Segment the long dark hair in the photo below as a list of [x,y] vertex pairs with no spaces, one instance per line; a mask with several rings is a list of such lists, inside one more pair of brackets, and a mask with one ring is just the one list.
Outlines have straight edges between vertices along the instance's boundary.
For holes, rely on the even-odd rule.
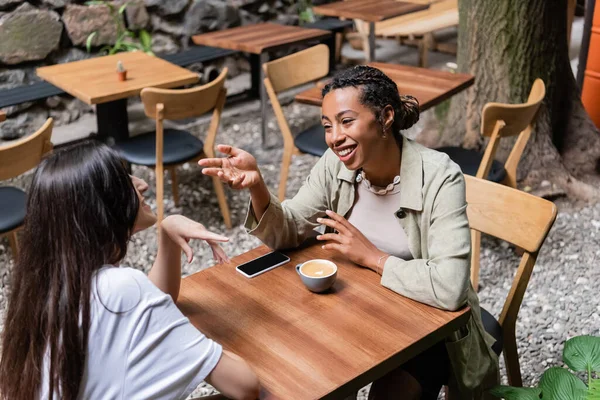
[[361,92],[360,102],[371,109],[375,115],[379,123],[383,129],[384,124],[382,112],[385,107],[389,105],[393,108],[395,116],[392,128],[394,136],[400,146],[402,142],[401,131],[409,128],[417,122],[419,118],[419,103],[415,97],[407,95],[399,95],[397,84],[380,70],[376,68],[368,66],[360,65],[342,71],[338,73],[333,77],[332,81],[325,86],[322,91],[323,97],[332,90],[350,87],[360,88]]
[[[23,228],[20,255],[13,269],[11,289],[2,341],[2,352],[0,364],[0,392],[3,399],[30,400],[39,396],[43,374],[48,374],[50,399],[57,392],[62,399],[77,399],[85,364],[90,323],[90,293],[93,274],[104,265],[117,263],[124,257],[137,215],[139,200],[130,178],[118,155],[105,145],[94,142],[85,142],[55,153],[43,160],[35,172],[28,196],[27,212]],[[44,370],[44,357],[48,357],[48,370]]]

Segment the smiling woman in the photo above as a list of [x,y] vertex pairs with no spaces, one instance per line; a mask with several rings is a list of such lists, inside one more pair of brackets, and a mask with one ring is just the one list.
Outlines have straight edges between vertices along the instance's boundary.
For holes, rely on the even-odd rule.
[[442,385],[447,384],[456,399],[481,399],[484,389],[497,383],[498,359],[490,347],[494,340],[483,328],[477,296],[470,284],[470,232],[466,214],[465,183],[459,167],[444,154],[424,147],[404,137],[401,132],[418,121],[418,103],[412,96],[399,96],[396,84],[380,70],[366,66],[358,66],[339,73],[323,90],[322,120],[329,149],[317,163],[295,197],[282,203],[267,190],[253,155],[229,146],[219,146],[219,150],[230,157],[200,160],[204,174],[218,177],[233,188],[250,190],[251,205],[245,225],[249,232],[274,249],[299,246],[320,225],[325,225],[327,231],[316,238],[324,242],[323,248],[348,259],[381,275],[381,284],[401,295],[441,309],[455,310],[466,305],[471,307],[471,318],[466,326],[403,365],[375,381],[370,390],[369,399],[436,399]]

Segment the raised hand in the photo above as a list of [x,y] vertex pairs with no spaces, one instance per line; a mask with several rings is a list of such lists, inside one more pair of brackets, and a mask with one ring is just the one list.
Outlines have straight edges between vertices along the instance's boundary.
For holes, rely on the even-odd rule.
[[229,262],[229,258],[217,242],[226,242],[230,240],[226,237],[209,231],[201,224],[183,216],[179,215],[171,215],[164,219],[161,224],[161,228],[164,233],[168,235],[170,239],[180,247],[186,255],[188,262],[191,262],[193,258],[193,252],[188,243],[190,239],[198,239],[206,241],[211,248],[213,255],[217,263]]
[[202,173],[206,175],[218,177],[223,182],[235,189],[243,189],[250,188],[262,182],[262,178],[255,158],[249,153],[237,148],[227,145],[218,145],[217,149],[222,153],[229,156],[225,158],[208,158],[202,159],[197,163],[203,168]]
[[317,240],[326,241],[328,242],[321,247],[326,250],[332,250],[344,256],[351,261],[371,269],[381,274],[385,260],[388,255],[380,250],[372,243],[353,225],[340,215],[328,209],[326,213],[330,218],[318,218],[316,221],[334,229],[337,233],[329,233],[317,236]]

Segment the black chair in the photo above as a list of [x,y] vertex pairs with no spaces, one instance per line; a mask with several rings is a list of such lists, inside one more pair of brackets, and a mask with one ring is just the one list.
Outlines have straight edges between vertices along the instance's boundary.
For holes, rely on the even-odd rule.
[[[442,147],[437,150],[445,153],[461,167],[463,173],[469,175],[507,185],[516,188],[516,179],[517,167],[523,151],[532,132],[536,115],[545,94],[545,85],[541,79],[536,79],[533,85],[526,103],[520,104],[488,103],[484,106],[482,113],[481,134],[490,138],[484,153],[459,147]],[[496,150],[501,138],[519,135],[505,164],[494,159]]]
[[[25,138],[0,146],[0,181],[13,178],[37,166],[45,154],[52,150],[51,135],[54,121],[50,117],[37,132]],[[0,191],[0,237],[8,235],[14,258],[18,257],[18,247],[17,232],[23,223],[26,212],[26,193],[19,188],[12,186],[1,186]]]
[[[179,200],[176,173],[176,167],[184,163],[196,161],[204,157],[215,157],[215,140],[226,95],[224,84],[227,73],[226,67],[217,78],[208,84],[188,89],[170,89],[146,88],[142,90],[141,96],[146,116],[156,120],[156,130],[115,143],[115,147],[120,153],[124,160],[132,164],[142,165],[155,169],[156,177],[156,199],[158,222],[162,221],[164,212],[163,196],[164,186],[164,169],[168,169],[171,176],[173,199],[177,206]],[[174,120],[200,116],[210,111],[214,113],[204,142],[187,131],[172,129],[164,129],[163,124],[164,118]],[[213,184],[226,227],[231,229],[231,221],[224,190],[219,178],[213,177]]]

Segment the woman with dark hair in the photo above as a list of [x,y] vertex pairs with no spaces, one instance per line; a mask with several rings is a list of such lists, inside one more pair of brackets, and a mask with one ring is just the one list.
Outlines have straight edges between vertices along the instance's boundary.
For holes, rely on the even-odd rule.
[[251,204],[246,223],[247,230],[272,248],[298,247],[321,223],[327,230],[316,238],[325,242],[323,247],[381,275],[381,284],[404,296],[441,309],[455,310],[466,305],[471,306],[471,317],[467,325],[443,341],[373,383],[369,399],[436,399],[442,385],[447,384],[455,398],[466,399],[483,398],[484,388],[497,382],[498,360],[491,348],[494,339],[483,329],[477,295],[470,284],[470,232],[466,213],[465,184],[460,168],[444,154],[424,147],[404,137],[400,131],[410,128],[419,119],[419,104],[412,96],[399,96],[397,85],[377,68],[358,66],[339,73],[323,88],[322,120],[329,149],[317,163],[295,197],[282,203],[267,189],[254,158],[244,151],[228,146],[218,147],[228,158],[202,160],[203,173],[218,177],[233,188],[250,190]]
[[208,231],[200,224],[179,215],[168,216],[161,224],[157,257],[148,276],[137,270],[117,266],[126,255],[128,242],[133,234],[154,225],[156,218],[141,195],[149,186],[142,180],[129,176],[118,155],[105,145],[88,142],[55,153],[43,161],[35,172],[29,193],[27,212],[22,235],[22,251],[12,271],[12,283],[3,335],[0,368],[0,394],[5,400],[58,399],[184,399],[205,379],[230,398],[255,399],[258,394],[258,379],[247,364],[237,356],[227,352],[192,326],[175,305],[179,292],[181,273],[181,249],[190,261],[194,255],[187,242],[191,239],[206,240],[218,262],[228,259],[217,243],[227,241],[226,237]]

